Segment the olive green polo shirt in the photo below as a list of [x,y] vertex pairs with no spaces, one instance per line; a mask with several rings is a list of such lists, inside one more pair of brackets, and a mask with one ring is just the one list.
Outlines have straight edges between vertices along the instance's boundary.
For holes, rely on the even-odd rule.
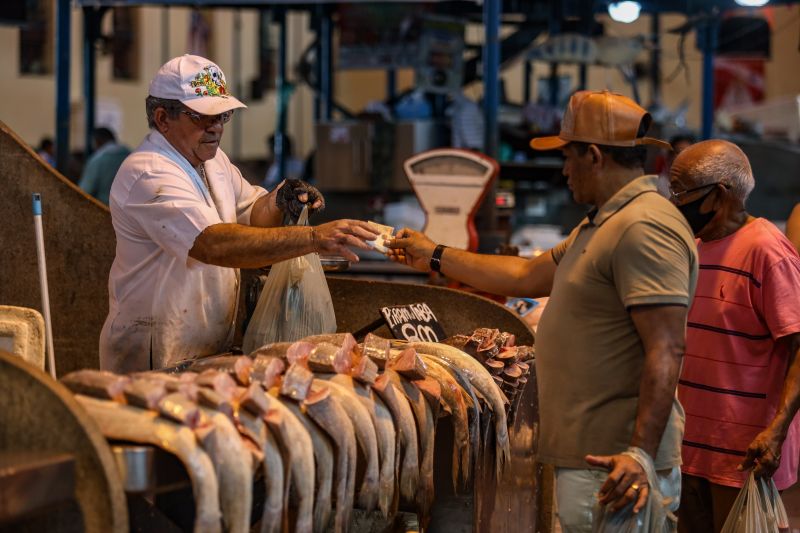
[[[629,307],[640,305],[690,305],[696,284],[698,264],[695,240],[686,220],[674,206],[656,191],[657,176],[642,176],[627,184],[593,214],[584,219],[565,240],[551,250],[557,266],[550,298],[539,323],[536,340],[536,362],[540,415],[539,460],[559,467],[590,468],[583,459],[586,454],[609,455],[622,452],[629,446],[635,423],[644,354],[643,346],[629,313]],[[654,464],[658,470],[679,465],[684,416],[676,397]]]

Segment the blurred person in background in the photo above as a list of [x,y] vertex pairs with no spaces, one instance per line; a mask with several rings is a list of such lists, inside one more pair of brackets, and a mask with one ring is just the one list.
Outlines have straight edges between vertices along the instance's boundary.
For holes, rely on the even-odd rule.
[[38,148],[36,150],[38,155],[47,163],[54,168],[56,163],[55,158],[55,148],[53,140],[49,137],[45,137],[40,140]]
[[118,144],[114,134],[109,128],[101,127],[94,130],[92,137],[94,150],[87,162],[80,180],[78,184],[80,188],[104,204],[108,205],[111,187],[115,176],[124,159],[130,154],[130,149],[124,145]]

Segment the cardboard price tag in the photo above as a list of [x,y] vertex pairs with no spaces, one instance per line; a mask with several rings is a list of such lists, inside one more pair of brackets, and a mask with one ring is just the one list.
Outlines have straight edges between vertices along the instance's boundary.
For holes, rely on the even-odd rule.
[[416,342],[439,342],[445,339],[446,335],[441,325],[433,312],[425,302],[381,308],[381,313],[387,325],[395,338]]

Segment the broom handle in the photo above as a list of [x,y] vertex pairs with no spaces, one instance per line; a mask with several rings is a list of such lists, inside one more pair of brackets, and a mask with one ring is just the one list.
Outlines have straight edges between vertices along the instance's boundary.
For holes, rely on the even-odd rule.
[[47,275],[42,220],[41,194],[37,193],[33,193],[33,209],[38,262],[39,276],[42,299],[42,305],[45,324],[47,361],[50,374],[56,380],[56,373],[50,308],[48,282]]

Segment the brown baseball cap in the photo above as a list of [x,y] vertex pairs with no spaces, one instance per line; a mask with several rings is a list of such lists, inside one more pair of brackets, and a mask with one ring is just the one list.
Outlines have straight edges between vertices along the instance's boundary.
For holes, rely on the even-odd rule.
[[639,137],[640,127],[642,132],[646,132],[652,121],[651,115],[628,97],[605,90],[601,91],[578,91],[571,97],[561,125],[560,133],[556,136],[533,138],[529,145],[535,150],[549,150],[558,149],[574,141],[602,145],[631,147],[646,144],[651,144],[671,149],[671,145],[664,141],[649,137]]

